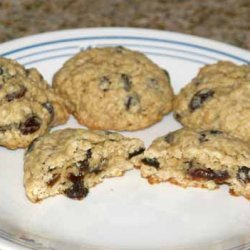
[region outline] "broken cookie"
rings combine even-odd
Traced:
[[[32,202],[37,202],[51,196],[63,194],[72,199],[82,199],[87,195],[90,188],[103,181],[104,178],[109,177],[119,176],[123,175],[125,171],[132,169],[137,157],[144,152],[143,142],[138,139],[128,138],[116,133],[106,132],[98,132],[82,129],[66,129],[53,132],[35,140],[26,151],[24,162],[24,184],[27,196]]]
[[[149,183],[155,183],[167,181],[185,187],[201,187],[210,189],[210,190],[218,188],[222,184],[229,184],[230,192],[235,195],[241,195],[250,200],[250,149],[247,143],[232,137],[218,130],[195,130],[184,128],[156,139],[144,153],[141,160],[136,164],[140,169],[142,176],[148,179]]]

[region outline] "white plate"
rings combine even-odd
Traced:
[[[81,201],[70,200],[63,196],[48,199],[39,204],[31,204],[25,196],[22,180],[23,174],[23,150],[12,151],[0,148],[0,249],[51,249],[65,250],[86,249],[191,249],[220,249],[235,250],[250,249],[250,202],[241,197],[237,198],[230,196],[226,187],[213,191],[191,188],[185,189],[169,184],[149,185],[145,179],[140,178],[139,171],[135,170],[131,171],[121,178],[109,179],[92,189],[88,197]],[[194,77],[201,66],[221,60],[228,60],[241,64],[250,62],[250,53],[238,48],[209,40],[175,33],[150,30],[123,28],[98,28],[94,29],[82,29],[48,33],[28,37],[8,42],[0,45],[0,55],[15,59],[29,67],[37,67],[50,83],[55,70],[60,68],[63,62],[80,50],[90,46],[115,46],[120,45],[143,52],[154,61],[170,72],[173,86],[176,93],[189,81]],[[142,131],[123,134],[142,138],[148,146],[154,138],[181,127],[169,114],[164,120],[150,128]],[[72,117],[65,127],[79,127]]]

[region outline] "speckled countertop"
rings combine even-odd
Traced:
[[[250,49],[250,0],[145,0],[47,0],[0,0],[0,42],[32,34],[48,31],[69,28],[89,27],[112,26],[125,26],[151,28],[181,32],[210,38],[233,44],[243,48]]]

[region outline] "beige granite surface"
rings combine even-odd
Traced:
[[[125,26],[151,28],[174,31],[202,36],[230,43],[243,48],[250,49],[250,0],[146,0],[0,0],[0,42],[32,34],[60,29],[86,27],[115,26]]]

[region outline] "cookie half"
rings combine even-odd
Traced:
[[[137,164],[143,177],[147,178],[150,183],[155,183],[167,181],[185,187],[199,187],[211,189],[217,189],[220,184],[228,184],[230,188],[230,192],[235,195],[241,195],[250,200],[250,149],[247,143],[227,135],[220,131],[216,130],[208,130],[204,131],[187,129],[183,128],[156,139],[149,148],[144,153],[142,160]]]
[[[104,132],[97,132],[81,129],[65,129],[53,132],[35,140],[26,151],[24,162],[24,184],[27,196],[32,202],[37,202],[46,198],[60,194],[63,194],[70,198],[77,199],[82,199],[87,195],[88,189],[103,181],[104,178],[109,177],[119,176],[123,175],[125,171],[132,169],[137,158],[144,150],[144,143],[138,139],[128,138],[116,133]]]
[[[129,50],[122,47],[115,47],[113,48],[94,48],[79,53],[65,63],[61,69],[55,75],[53,81],[53,86],[56,90],[64,99],[69,112],[77,118],[78,122],[92,129],[111,130],[138,130],[149,126],[164,118],[162,117],[172,110],[173,92],[170,83],[169,74],[164,70],[160,68],[144,55],[141,53]]]
[[[233,136],[246,141],[250,140],[250,65],[239,65],[229,62],[219,62],[215,64],[204,66],[196,77],[188,85],[183,88],[176,98],[174,104],[174,111],[176,119],[184,125],[191,128],[214,129],[222,130]]]
[[[30,69],[26,70],[23,66],[12,60],[4,58],[0,58],[0,145],[12,149],[27,147],[34,139],[46,133],[50,127],[65,123],[68,118],[68,113],[60,97],[58,97],[36,69]]]

